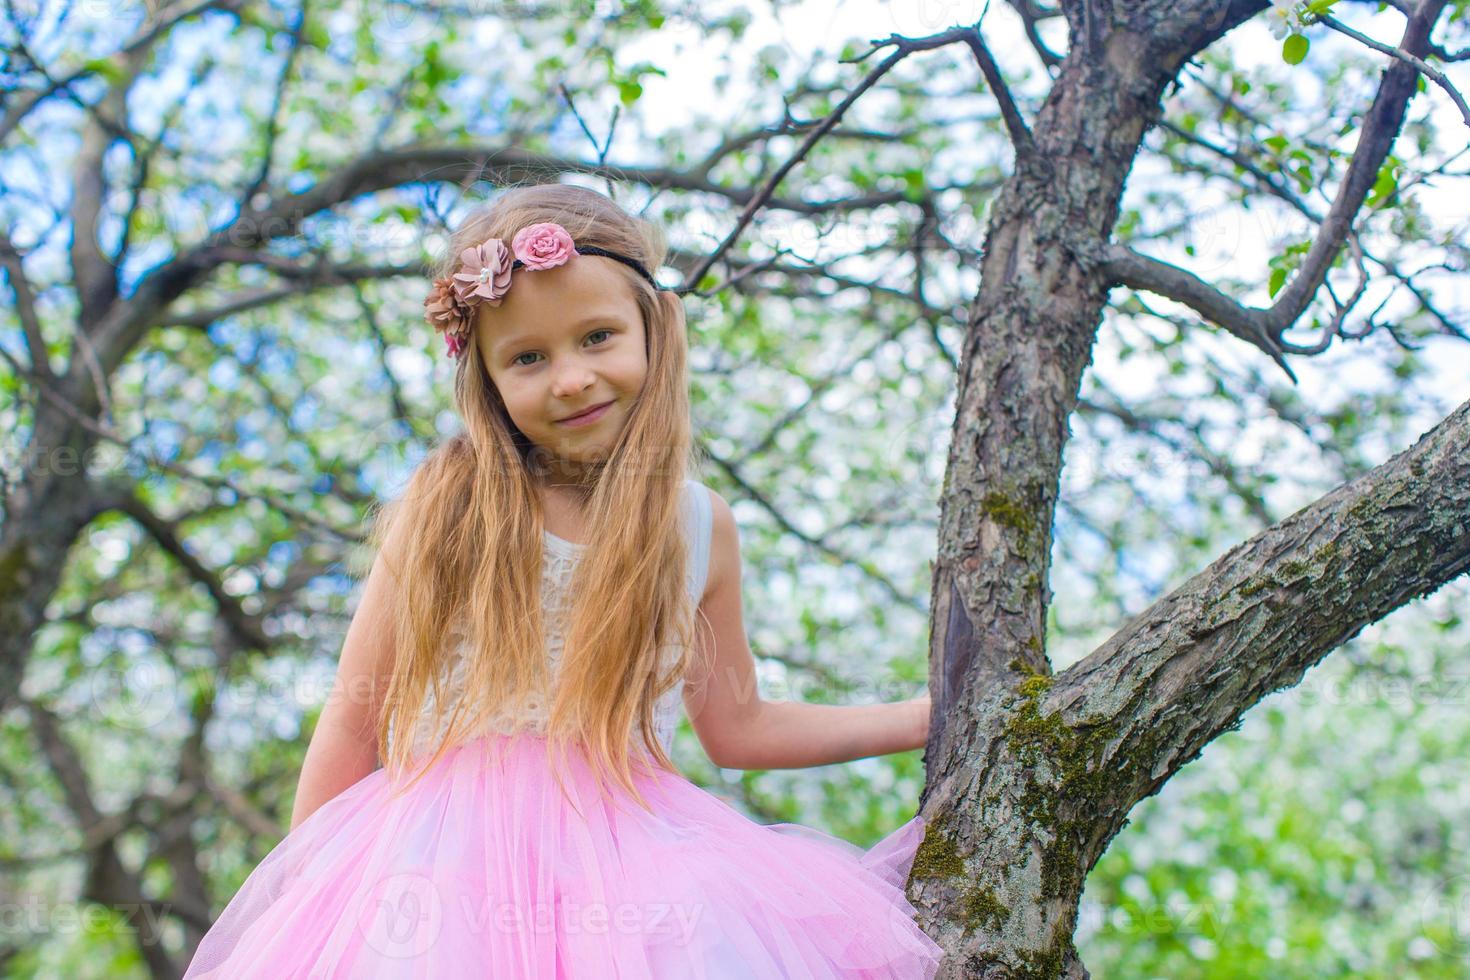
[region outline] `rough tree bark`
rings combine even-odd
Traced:
[[[1298,681],[1306,669],[1371,622],[1465,571],[1470,561],[1470,404],[1463,406],[1414,447],[1241,545],[1131,622],[1085,660],[1053,677],[1043,637],[1052,524],[1068,425],[1110,288],[1125,283],[1164,292],[1281,360],[1280,332],[1308,306],[1401,127],[1416,72],[1400,61],[1387,68],[1337,199],[1301,271],[1270,310],[1246,309],[1191,275],[1109,242],[1122,192],[1144,134],[1160,117],[1162,96],[1186,61],[1265,5],[1257,3],[1086,3],[1063,3],[1072,44],[1028,139],[1017,140],[1015,171],[993,203],[976,299],[960,366],[957,412],[941,504],[940,541],[933,586],[930,685],[936,704],[925,758],[929,776],[920,805],[929,826],[909,883],[929,931],[949,950],[942,977],[1086,977],[1072,940],[1085,878],[1132,808],[1269,692]],[[1413,11],[1400,47],[1421,55],[1444,4],[1428,2]]]

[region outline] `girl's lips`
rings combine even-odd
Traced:
[[[560,420],[559,424],[575,427],[590,424],[601,417],[614,402],[610,401],[583,414],[567,419]]]

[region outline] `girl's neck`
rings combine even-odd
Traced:
[[[552,534],[565,540],[576,542],[584,541],[583,525],[587,494],[580,485],[543,483],[541,489],[545,527]]]
[[[543,501],[559,508],[573,510],[579,514],[583,512],[590,498],[590,494],[582,491],[580,488],[554,485],[547,485],[542,488]]]
[[[591,496],[603,467],[600,463],[582,464],[560,459],[543,462],[544,468],[539,476],[542,489],[553,489],[568,496],[578,496],[584,501]]]

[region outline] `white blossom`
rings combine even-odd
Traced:
[[[1273,35],[1280,40],[1292,33],[1301,33],[1303,24],[1301,5],[1297,0],[1271,0],[1271,8],[1265,13],[1267,23]]]

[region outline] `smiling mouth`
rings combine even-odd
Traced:
[[[575,415],[557,420],[560,422],[566,422],[575,421],[597,413],[608,406],[612,405],[612,401],[592,406],[585,410]]]

